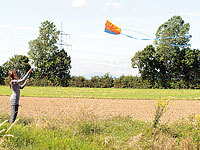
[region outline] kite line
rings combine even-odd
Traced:
[[[166,40],[164,39],[169,39],[184,38],[182,37],[187,38],[191,38],[191,36],[189,35],[180,36],[172,37],[154,38],[138,38],[131,36],[127,34],[122,33],[122,29],[117,26],[113,24],[109,21],[107,20],[105,28],[105,32],[111,34],[118,35],[120,34],[127,37],[137,40],[146,40],[144,41],[150,40],[154,40],[158,41],[163,39]],[[187,47],[191,45],[179,45],[175,44],[165,43],[165,44],[173,46],[183,47]],[[142,34],[146,35],[143,33],[142,33]],[[140,33],[142,32],[137,32]]]

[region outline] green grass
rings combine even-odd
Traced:
[[[16,137],[12,138],[10,137],[5,140],[3,147],[9,149],[35,149],[33,150],[42,149],[47,150],[51,149],[56,150],[64,150],[68,149],[85,150],[96,149],[94,150],[107,149],[116,149],[116,147],[121,147],[128,146],[128,139],[133,136],[140,133],[147,124],[144,122],[136,120],[133,120],[129,117],[121,118],[123,117],[115,117],[115,118],[104,120],[100,120],[76,121],[72,123],[67,125],[55,126],[52,129],[52,125],[45,126],[46,122],[40,123],[40,126],[37,126],[37,124],[33,123],[26,125],[21,122],[14,126],[10,133]],[[8,122],[7,124],[1,128],[8,128],[9,124]],[[4,119],[0,119],[1,123]],[[0,133],[0,137],[2,136]]]
[[[162,97],[170,97],[171,99],[182,100],[200,100],[200,90],[184,89],[129,89],[109,88],[83,88],[63,87],[38,87],[26,86],[21,92],[21,96],[42,97],[47,97],[68,98],[98,98],[119,99],[137,99],[141,100],[152,99],[150,100],[158,99]],[[10,96],[12,94],[12,90],[7,86],[0,86],[0,95],[6,95]]]
[[[157,128],[152,127],[153,123],[136,120],[128,116],[123,118],[119,116],[102,120],[96,116],[90,116],[89,114],[85,114],[74,121],[69,118],[62,118],[62,121],[58,119],[51,120],[50,118],[43,118],[40,120],[36,120],[28,118],[23,119],[13,127],[9,134],[14,135],[14,138],[8,137],[0,147],[0,148],[11,149],[37,150],[42,149],[47,150],[51,149],[56,150],[64,150],[68,149],[75,150],[100,150],[104,149],[106,150],[117,149],[121,150],[136,149],[160,149],[161,147],[164,149],[196,149],[200,148],[200,115],[192,116],[188,119],[185,119],[170,123],[162,124],[158,124]],[[21,94],[23,96],[46,97],[86,98],[104,98],[127,99],[157,99],[163,97],[170,97],[171,99],[190,100],[199,100],[200,90],[155,89],[118,89],[112,88],[108,89],[96,88],[81,88],[47,87],[26,87]],[[0,95],[11,95],[12,91],[8,86],[0,86]],[[9,118],[9,116],[4,115],[0,115],[0,123]],[[9,127],[10,123],[6,123],[4,126],[0,127],[0,131]],[[5,134],[4,132],[0,133],[0,138]]]
[[[144,150],[151,149],[170,149],[168,150],[177,149],[198,149],[200,144],[200,122],[199,117],[194,116],[187,120],[182,120],[169,124],[165,124],[161,125],[156,128],[152,128],[152,124],[143,121],[135,120],[130,117],[121,117],[119,116],[104,120],[95,119],[85,120],[77,120],[68,124],[62,124],[62,122],[58,122],[56,123],[49,120],[46,122],[40,122],[39,125],[35,122],[31,122],[22,119],[21,122],[17,123],[12,129],[9,134],[15,135],[12,137],[7,137],[3,144],[0,147],[0,148],[11,149],[37,150],[41,149],[46,150],[69,150],[67,149],[76,150],[102,150],[121,149],[125,150],[140,149]],[[11,125],[8,123],[0,127],[0,130],[4,129],[9,127]],[[0,116],[0,122],[2,122],[7,118]],[[0,133],[0,139],[4,134],[5,133]],[[29,122],[28,124],[23,122]]]

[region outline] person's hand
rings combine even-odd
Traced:
[[[29,79],[26,79],[25,83],[26,82],[27,85],[29,83]]]
[[[33,69],[32,68],[28,71],[29,75],[31,73]]]

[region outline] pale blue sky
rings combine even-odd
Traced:
[[[104,32],[105,23],[107,19],[109,20],[123,29],[128,29],[144,33],[154,38],[155,33],[159,26],[170,18],[175,15],[180,15],[186,22],[190,23],[190,33],[193,37],[190,43],[192,48],[200,48],[199,41],[200,43],[200,8],[199,10],[200,0],[166,0],[113,0],[16,0],[8,0],[0,2],[0,44],[0,66],[15,54],[20,54],[27,55],[28,49],[28,42],[36,38],[39,33],[39,27],[43,21],[48,20],[54,22],[59,30],[62,23],[63,25],[63,30],[71,35],[71,39],[67,43],[72,44],[72,48],[66,49],[72,60],[72,64],[71,75],[83,75],[95,72],[100,73],[98,72],[104,73],[109,72],[115,76],[126,75],[136,75],[138,71],[131,68],[131,59],[136,51],[141,50],[149,44],[153,44],[153,41],[140,41],[121,36],[110,35]],[[143,38],[144,36],[135,32],[129,32],[133,37]]]

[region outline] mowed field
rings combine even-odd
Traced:
[[[21,95],[20,104],[23,107],[19,107],[19,116],[27,117],[32,118],[54,118],[58,119],[67,118],[74,118],[79,117],[83,114],[88,114],[100,117],[101,118],[106,118],[116,116],[130,116],[137,119],[148,121],[152,121],[154,118],[156,104],[158,99],[170,99],[168,109],[161,119],[163,122],[168,121],[173,121],[178,119],[185,118],[193,114],[200,114],[200,90],[176,90],[146,89],[108,89],[76,88],[50,87],[27,87],[21,91]],[[9,97],[12,93],[11,89],[7,86],[0,86],[0,113],[10,113],[10,108]]]

